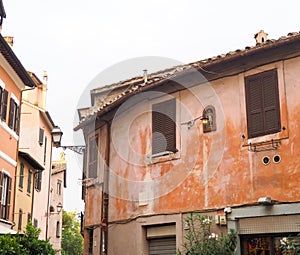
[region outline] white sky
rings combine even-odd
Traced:
[[[236,0],[212,0],[208,1],[192,0],[183,1],[173,0],[155,0],[149,1],[139,0],[114,0],[110,1],[90,0],[83,1],[75,0],[3,0],[7,16],[3,24],[2,35],[14,36],[14,51],[26,69],[33,72],[42,80],[43,70],[47,70],[49,76],[48,87],[47,108],[55,123],[61,127],[64,133],[62,145],[78,144],[78,139],[73,141],[74,116],[77,115],[78,102],[81,95],[89,86],[92,80],[104,70],[110,70],[109,75],[114,80],[132,78],[132,69],[129,75],[125,71],[129,59],[140,58],[137,66],[135,62],[134,72],[141,76],[143,68],[149,68],[145,56],[155,56],[173,59],[180,62],[187,63],[199,60],[249,46],[255,45],[254,34],[263,28],[269,34],[269,39],[276,39],[290,32],[299,32],[300,28],[300,1],[296,0],[277,1],[265,0],[240,1]],[[66,151],[68,164],[68,187],[65,191],[64,208],[68,211],[82,209],[81,194],[81,188],[77,180],[81,178],[80,159],[72,151]],[[122,76],[117,76],[116,72],[122,73]],[[89,102],[85,101],[87,107]]]

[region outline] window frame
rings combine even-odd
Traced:
[[[10,100],[9,116],[8,125],[10,128],[18,134],[19,132],[19,110],[20,112],[19,106],[15,100],[11,97]]]
[[[99,136],[100,135],[96,134],[89,138],[88,157],[88,178],[95,179],[98,177],[98,164],[99,140]]]
[[[42,187],[42,171],[37,171],[36,173],[35,171],[34,177],[35,181],[34,179],[34,187],[37,191],[41,191]]]
[[[11,189],[12,179],[10,176],[3,172],[0,172],[0,218],[6,220],[10,219],[9,218],[11,193]],[[6,181],[5,186],[4,183],[5,179]],[[5,203],[3,203],[3,200],[5,200]]]
[[[31,194],[32,188],[31,189],[32,183],[32,179],[33,171],[30,169],[28,169],[28,173],[27,184],[27,194]]]
[[[152,156],[160,155],[162,156],[178,152],[177,145],[177,113],[176,98],[171,98],[173,99],[168,99],[157,103],[153,103],[151,107],[152,111],[151,121],[152,129],[152,151],[151,149]],[[167,142],[165,148],[163,143],[164,139]],[[159,132],[162,135],[154,135]]]
[[[1,110],[0,114],[1,116],[1,120],[4,122],[6,122],[7,118],[7,111],[8,95],[8,91],[5,89],[3,89],[1,95],[2,93],[1,100]]]
[[[279,89],[279,85],[278,72],[277,68],[273,68],[268,70],[250,75],[244,77],[245,96],[246,118],[247,133],[249,139],[263,136],[277,133],[281,131],[281,125],[282,125],[280,104]],[[273,105],[269,106],[265,106],[267,99],[264,94],[265,90],[270,90],[271,88],[274,95],[273,99],[274,99]],[[267,121],[266,112],[270,112],[274,110],[275,118],[271,121],[274,127],[270,128],[267,127]],[[261,117],[261,122],[258,124],[261,126],[261,130],[256,131],[254,127],[253,128],[254,122],[254,115]],[[258,97],[254,97],[254,89],[256,89],[259,96],[260,96],[258,101]],[[271,83],[264,83],[262,82],[268,78],[271,79]]]
[[[23,163],[20,164],[19,180],[19,184],[18,186],[20,190],[23,190],[24,184],[24,173],[25,167]]]

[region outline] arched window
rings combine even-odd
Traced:
[[[213,131],[217,130],[216,129],[216,115],[215,108],[211,105],[208,106],[204,108],[202,116],[205,117],[206,117],[207,121],[203,121],[203,132],[205,133]]]

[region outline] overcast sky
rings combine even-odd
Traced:
[[[55,123],[61,127],[64,133],[62,143],[64,145],[78,144],[79,140],[73,138],[74,117],[77,111],[79,99],[83,93],[96,86],[100,86],[113,81],[128,78],[135,74],[141,75],[143,69],[155,70],[163,62],[161,66],[192,62],[233,50],[255,45],[254,34],[263,29],[269,34],[268,38],[276,39],[290,32],[300,32],[300,18],[299,14],[300,4],[299,0],[273,1],[269,0],[235,1],[212,0],[208,1],[192,0],[183,1],[175,0],[155,0],[149,1],[139,0],[114,0],[110,1],[90,0],[83,1],[75,0],[3,0],[7,16],[3,24],[2,35],[14,36],[14,51],[26,69],[33,72],[42,80],[43,70],[47,71],[49,76],[48,85],[47,108]],[[81,188],[77,180],[81,178],[80,158],[74,153],[66,150],[68,165],[68,187],[65,191],[64,208],[69,211],[74,210],[82,210],[81,193]],[[79,106],[89,105],[88,96]],[[154,59],[148,56],[157,56]]]

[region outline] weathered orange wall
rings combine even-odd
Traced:
[[[114,119],[112,127],[112,141],[110,145],[110,188],[109,221],[127,219],[139,215],[186,211],[209,208],[218,208],[255,202],[262,196],[270,196],[273,200],[284,201],[296,201],[300,199],[300,187],[298,181],[300,177],[299,165],[300,161],[299,113],[299,101],[300,85],[296,75],[300,67],[300,58],[271,64],[246,73],[215,81],[208,85],[200,85],[189,90],[178,92],[172,95],[178,99],[177,108],[178,113],[177,122],[179,151],[176,155],[176,159],[150,164],[147,160],[147,155],[151,153],[151,105],[159,100],[142,102],[120,116]],[[281,108],[281,122],[285,129],[276,134],[247,141],[246,113],[244,87],[244,76],[273,68],[278,68],[279,85]],[[204,107],[209,104],[215,105],[220,104],[217,114],[217,132],[203,133],[200,121],[196,122],[189,130],[183,123],[201,115]],[[259,152],[251,152],[246,144],[250,142],[256,142],[273,139],[282,139],[279,148],[275,150]],[[145,192],[151,195],[154,200],[150,200],[147,205],[139,206],[138,201],[140,192]],[[148,190],[143,190],[143,185],[136,184],[148,182],[159,182]],[[270,164],[266,166],[261,163],[264,156],[269,156],[271,160]],[[272,160],[274,155],[280,155],[282,161],[276,165]],[[207,93],[209,87],[213,88]]]

